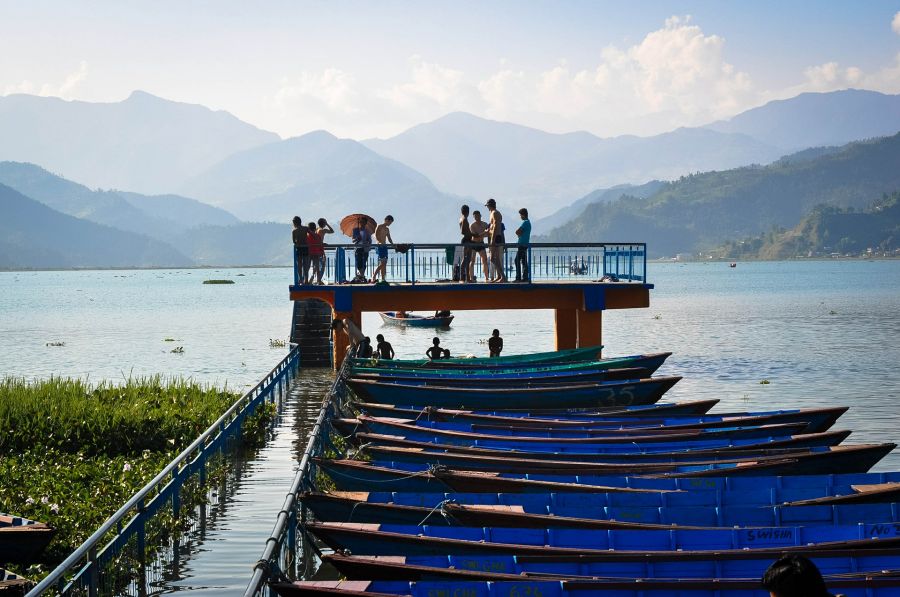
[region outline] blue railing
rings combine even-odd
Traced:
[[[32,597],[51,591],[64,595],[72,594],[87,595],[131,593],[140,595],[147,594],[146,577],[147,533],[155,518],[162,515],[177,520],[182,515],[180,494],[185,482],[196,478],[202,487],[206,481],[208,460],[225,450],[230,442],[240,436],[242,423],[264,402],[285,396],[292,381],[299,372],[299,348],[295,347],[257,385],[242,396],[216,421],[173,460],[152,480],[136,493],[63,562],[26,595]],[[125,588],[111,585],[120,581],[122,563],[118,562],[126,548],[139,566],[139,574],[143,577],[127,580]]]
[[[310,559],[314,550],[302,550],[302,542],[310,540],[301,531],[307,515],[300,500],[301,493],[314,488],[316,472],[314,458],[322,454],[329,448],[338,451],[332,442],[330,420],[346,412],[347,388],[345,382],[352,359],[346,358],[338,372],[332,386],[323,401],[316,421],[310,432],[308,442],[296,474],[278,515],[272,532],[265,545],[264,551],[254,567],[253,575],[244,594],[245,597],[254,597],[272,593],[268,589],[267,582],[287,578],[303,577],[312,563]]]
[[[295,250],[294,271],[294,285],[309,284],[339,284],[373,278],[380,263],[384,264],[384,279],[391,284],[408,284],[459,281],[467,275],[479,282],[498,278],[498,273],[513,282],[518,276],[534,283],[570,281],[589,282],[646,282],[646,243],[533,243],[528,245],[420,244],[373,245],[365,252],[352,245],[328,245],[322,257],[304,259]],[[468,274],[461,271],[468,254]],[[517,256],[521,262],[517,272]]]

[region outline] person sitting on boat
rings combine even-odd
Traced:
[[[503,347],[503,340],[500,334],[498,329],[494,329],[491,338],[489,338],[488,343],[490,357],[499,357],[502,351]]]
[[[813,562],[801,555],[788,555],[778,559],[767,569],[762,578],[763,587],[770,592],[771,597],[833,597],[828,591],[821,573]]]
[[[395,313],[395,317],[399,319],[403,319],[408,318],[408,313],[405,311],[398,311]]]
[[[359,344],[357,348],[357,358],[370,359],[373,357],[373,348],[371,345],[371,341],[369,337],[365,336]]]
[[[389,226],[393,223],[394,219],[392,215],[387,215],[382,223],[377,226],[375,232],[375,238],[377,242],[376,250],[378,262],[377,266],[373,274],[372,283],[376,283],[380,272],[382,282],[386,281],[386,272],[388,257],[388,247],[386,243],[394,244],[390,234]]]
[[[390,343],[386,341],[382,334],[378,334],[376,337],[377,342],[376,349],[376,353],[379,359],[386,360],[393,360],[395,353]]]
[[[448,317],[451,315],[451,311],[447,310],[438,310],[440,311],[436,311],[434,317],[437,318],[443,318]]]
[[[440,347],[440,339],[437,337],[433,337],[433,345],[426,352],[426,356],[431,360],[438,360],[449,357],[449,350],[446,351]]]

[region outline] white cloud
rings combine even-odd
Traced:
[[[650,33],[638,44],[624,48],[609,46],[600,53],[598,63],[587,69],[572,69],[565,61],[546,71],[535,73],[505,69],[485,79],[478,86],[490,116],[510,119],[530,117],[553,129],[585,128],[606,134],[618,134],[628,132],[649,133],[684,125],[697,124],[732,114],[755,100],[749,75],[735,69],[724,57],[725,40],[719,36],[706,34],[686,16],[668,18],[663,28]]]
[[[900,35],[900,10],[894,16],[892,20],[892,28],[894,32]]]
[[[51,83],[45,83],[39,86],[30,80],[24,80],[18,83],[5,86],[4,88],[3,95],[18,93],[31,94],[43,96],[54,96],[66,99],[73,99],[81,84],[88,76],[88,65],[84,60],[79,63],[78,69],[66,75],[61,83],[57,84]]]

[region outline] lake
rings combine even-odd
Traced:
[[[855,430],[850,442],[889,441],[896,439],[893,419],[899,410],[900,261],[797,261],[741,263],[734,269],[723,263],[649,263],[648,280],[655,284],[649,309],[607,311],[604,315],[604,352],[608,356],[667,350],[674,353],[660,373],[685,376],[667,396],[672,399],[721,398],[721,409],[757,409],[843,404],[853,407],[839,424]],[[270,339],[287,339],[292,307],[287,295],[291,269],[259,269],[0,272],[0,374],[31,378],[56,375],[118,381],[132,375],[182,376],[239,389],[255,383],[287,350],[270,347]],[[553,348],[553,323],[551,311],[510,311],[506,312],[460,312],[448,330],[406,329],[384,326],[376,313],[364,314],[363,329],[369,336],[384,332],[400,357],[420,357],[437,334],[454,355],[487,353],[486,339],[494,327],[501,329],[506,353],[549,350]],[[202,285],[207,278],[232,278],[234,285]],[[878,467],[900,468],[900,458],[895,452]]]

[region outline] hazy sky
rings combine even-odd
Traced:
[[[775,99],[803,92],[856,87],[900,94],[900,0],[825,2],[768,1],[604,2],[485,2],[198,1],[0,0],[0,94],[23,92],[90,101],[120,101],[137,88],[170,99],[224,109],[256,125],[287,137],[322,128],[346,137],[389,136],[457,109],[554,131],[588,130],[602,136],[658,133],[678,126],[702,124]]]

